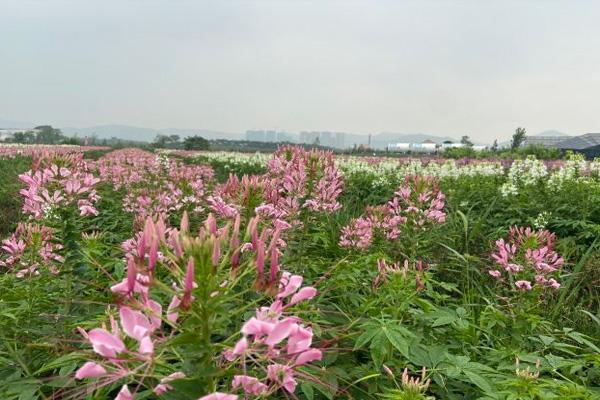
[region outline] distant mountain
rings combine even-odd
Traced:
[[[202,129],[164,128],[159,129],[117,124],[108,124],[89,127],[59,127],[65,135],[82,137],[94,135],[101,139],[119,138],[124,140],[152,142],[158,134],[169,135],[179,135],[182,139],[188,136],[198,135],[210,140],[218,139],[245,140],[246,134],[239,132],[227,132]],[[420,143],[426,140],[430,140],[439,143],[448,140],[459,141],[455,138],[421,133],[405,133],[383,132],[371,136],[371,147],[383,150],[389,143]],[[354,145],[369,144],[369,134],[345,133],[345,147],[350,147]],[[0,119],[0,128],[13,128],[22,129],[34,127],[33,123],[11,121]],[[298,134],[291,134],[294,142],[299,140]]]
[[[547,130],[531,136],[563,136],[566,138],[571,136],[571,135],[555,130]]]
[[[21,121],[17,121],[5,120],[0,118],[0,129],[25,129],[32,128],[36,126],[36,124],[28,122]]]
[[[124,125],[114,125],[105,125],[83,128],[65,127],[61,129],[65,134],[71,136],[77,134],[79,137],[95,135],[100,138],[109,138],[116,137],[121,139],[152,142],[157,134],[169,135],[176,134],[183,138],[189,136],[198,135],[210,140],[214,139],[245,140],[245,133],[237,133],[217,131],[202,129],[193,129],[171,128],[155,129]],[[426,140],[431,140],[438,143],[448,140],[456,141],[456,138],[419,133],[409,134],[385,132],[371,136],[371,146],[380,149],[386,148],[389,143],[407,142],[416,143],[420,143]],[[345,141],[345,145],[350,147],[354,145],[368,144],[369,138],[368,134],[354,134],[346,133]],[[298,135],[293,134],[294,141],[298,141]]]
[[[189,136],[198,135],[208,139],[240,139],[244,135],[237,133],[230,133],[201,129],[183,129],[177,128],[155,129],[124,125],[103,125],[84,128],[64,127],[60,129],[67,135],[72,136],[77,134],[79,137],[96,135],[100,139],[115,137],[126,140],[130,140],[152,142],[158,134],[169,135],[176,134],[183,138]]]
[[[100,139],[115,137],[126,140],[145,141],[152,141],[157,134],[159,130],[123,125],[102,125],[84,128],[64,127],[60,128],[65,135],[71,136],[76,135],[80,137],[96,135]]]

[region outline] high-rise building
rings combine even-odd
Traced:
[[[262,130],[247,130],[246,133],[246,140],[251,141],[265,142],[265,132]]]
[[[345,133],[341,132],[336,132],[335,135],[335,147],[339,149],[344,149],[345,147]]]
[[[317,144],[328,147],[337,148],[341,149],[345,147],[345,133],[341,132],[319,131],[301,131],[299,135],[299,142],[305,144]]]
[[[269,131],[265,131],[265,142],[277,142],[278,136],[276,131],[274,130],[267,130]]]
[[[331,132],[325,131],[320,133],[320,144],[323,146],[333,147],[334,145],[333,135]]]

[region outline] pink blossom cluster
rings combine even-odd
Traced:
[[[265,183],[265,180],[256,175],[243,175],[240,180],[235,174],[230,174],[228,180],[214,188],[212,196],[207,197],[208,208],[218,217],[228,219],[232,218],[244,209],[254,211],[254,205],[262,199],[262,195]]]
[[[52,274],[58,274],[58,266],[65,260],[59,253],[63,246],[55,241],[53,229],[42,225],[19,223],[14,233],[9,238],[2,241],[0,257],[0,266],[18,270],[16,273],[17,277],[23,277],[30,274],[39,275],[39,267],[46,267]]]
[[[113,151],[103,156],[90,165],[97,172],[99,177],[105,182],[111,183],[115,190],[119,190],[123,187],[127,187],[144,182],[149,171],[156,167],[156,156],[149,152],[134,148],[130,149],[122,149]]]
[[[437,181],[431,177],[415,175],[406,177],[403,185],[395,192],[395,196],[384,205],[368,208],[365,215],[354,219],[342,229],[339,245],[343,247],[352,247],[362,249],[370,247],[376,233],[380,232],[386,239],[393,240],[399,237],[402,229],[408,227],[416,229],[424,229],[429,225],[444,223],[446,219],[445,206],[445,195],[440,191]]]
[[[30,215],[35,219],[42,219],[50,217],[59,209],[75,204],[81,216],[98,215],[98,211],[93,205],[100,199],[94,187],[100,180],[89,172],[85,163],[81,161],[73,164],[68,167],[62,167],[55,164],[35,170],[31,170],[18,176],[27,187],[19,191],[24,198],[23,212]]]
[[[195,299],[192,293],[197,286],[195,281],[196,269],[194,258],[187,256],[187,248],[191,243],[212,244],[212,253],[210,262],[214,268],[221,263],[225,245],[234,250],[230,260],[233,269],[240,263],[240,215],[219,229],[216,219],[211,213],[197,234],[192,237],[189,226],[188,214],[184,212],[181,223],[180,229],[168,227],[160,217],[155,221],[147,216],[142,231],[123,244],[127,262],[127,276],[122,280],[112,285],[110,290],[118,296],[120,326],[111,315],[111,329],[97,328],[88,332],[81,330],[82,335],[88,340],[95,352],[103,358],[101,361],[87,361],[76,373],[77,379],[92,378],[103,378],[99,385],[107,384],[134,375],[139,371],[154,364],[155,348],[164,342],[166,337],[161,326],[163,319],[169,323],[171,335],[175,333],[182,314],[189,310]],[[156,278],[156,269],[159,263],[168,264],[174,281],[172,285],[172,298],[165,312],[161,304],[151,298],[150,294]],[[161,394],[171,389],[170,381],[182,378],[181,372],[177,372],[161,379],[154,389],[154,393]],[[126,399],[133,395],[129,387],[124,384],[116,399]],[[301,301],[304,296],[311,295],[305,290],[298,293],[294,301]],[[126,347],[126,338],[135,340],[136,348]],[[261,244],[261,234],[251,234]],[[178,265],[185,266],[179,273]]]
[[[373,228],[379,224],[377,222],[373,216],[368,216],[366,217],[360,217],[352,220],[350,224],[342,228],[341,236],[339,244],[343,247],[352,247],[360,249],[364,249],[370,247],[373,239]]]
[[[277,219],[268,224],[260,230],[259,226],[261,218],[257,215],[249,221],[247,230],[250,241],[243,244],[240,251],[244,253],[248,252],[252,252],[254,256],[254,264],[256,268],[256,276],[255,287],[269,292],[275,290],[279,283],[280,271],[280,264],[279,259],[286,244],[282,237],[285,231],[291,228],[291,225],[283,220]],[[232,267],[235,271],[237,267],[239,254],[238,256],[237,251],[232,258]]]
[[[445,205],[445,195],[440,191],[438,183],[433,177],[417,175],[414,175],[405,177],[405,183],[394,193],[396,195],[388,205],[393,215],[403,215],[416,226],[422,226],[426,223],[444,223],[446,219],[446,214],[443,210]]]
[[[35,157],[42,153],[49,154],[53,156],[58,156],[76,153],[82,153],[88,151],[108,150],[108,147],[96,146],[59,145],[26,144],[0,144],[0,158],[13,158],[19,156],[31,156]]]
[[[491,256],[499,268],[488,271],[491,276],[500,281],[505,281],[504,275],[511,277],[510,282],[514,281],[514,286],[521,291],[530,291],[536,287],[543,288],[560,289],[560,284],[555,277],[564,263],[564,259],[554,249],[556,239],[555,235],[547,230],[534,230],[528,227],[510,227],[509,235],[507,240],[502,238],[496,241],[496,249]]]
[[[264,183],[264,203],[255,209],[258,214],[264,217],[286,219],[291,222],[296,219],[302,208],[306,208],[314,211],[336,211],[342,206],[337,200],[343,188],[343,178],[341,172],[336,168],[333,153],[316,150],[309,151],[297,146],[282,146],[267,163],[267,171],[263,177]]]
[[[81,334],[92,346],[95,353],[101,357],[101,361],[87,361],[75,374],[76,379],[101,378],[97,385],[102,386],[133,375],[155,364],[156,348],[168,338],[163,328],[163,320],[168,321],[171,333],[175,332],[175,326],[184,303],[194,300],[191,293],[194,288],[194,259],[189,258],[184,276],[179,277],[182,283],[180,289],[174,284],[175,293],[165,313],[162,305],[151,297],[150,293],[155,275],[155,269],[159,261],[168,261],[159,249],[174,251],[183,259],[183,249],[179,230],[172,228],[167,228],[162,220],[154,222],[151,218],[147,218],[142,232],[125,244],[127,267],[127,276],[121,281],[111,286],[110,290],[118,296],[120,325],[110,314],[110,329],[103,327],[87,331],[79,329]],[[161,379],[154,389],[155,394],[163,394],[173,388],[168,382],[185,377],[181,372],[176,372]],[[123,385],[115,400],[133,399],[132,393],[127,385]],[[127,347],[127,338],[135,341],[135,347]],[[187,214],[183,223],[182,230],[186,230]]]
[[[113,185],[115,189],[126,188],[126,193],[123,200],[123,207],[125,211],[135,214],[138,222],[143,223],[147,216],[158,215],[167,216],[173,213],[185,210],[200,212],[203,208],[206,183],[212,179],[214,173],[210,167],[203,165],[186,165],[180,162],[168,159],[165,154],[157,156],[151,153],[136,149],[124,149],[107,154],[95,163],[95,167],[102,178]]]
[[[286,315],[286,310],[299,303],[313,298],[317,292],[314,287],[302,287],[303,277],[284,272],[281,277],[275,301],[268,307],[262,307],[256,311],[255,316],[246,321],[241,329],[242,337],[233,348],[225,351],[224,356],[227,361],[242,363],[242,370],[247,371],[249,364],[255,364],[266,371],[266,376],[259,378],[247,374],[234,376],[232,383],[232,390],[241,389],[246,395],[259,396],[266,396],[282,388],[289,393],[294,393],[297,385],[295,375],[303,375],[297,368],[323,358],[321,350],[312,347],[313,332],[311,328],[304,325],[299,317]]]

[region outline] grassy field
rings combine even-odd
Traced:
[[[337,157],[325,152],[286,147],[269,156],[228,153],[151,153],[133,149],[88,152],[76,149],[0,155],[0,232],[4,240],[0,256],[0,399],[214,399],[257,398],[339,399],[599,399],[600,391],[600,163],[573,156],[564,161],[435,160]]]

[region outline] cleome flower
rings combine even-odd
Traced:
[[[293,394],[297,386],[296,375],[296,368],[322,359],[322,351],[312,347],[313,332],[311,328],[304,325],[299,317],[286,315],[286,310],[290,307],[304,301],[312,299],[317,293],[316,289],[312,287],[302,287],[303,277],[285,272],[281,276],[278,292],[272,304],[268,307],[262,307],[256,311],[256,315],[244,323],[240,331],[242,336],[232,349],[226,350],[223,355],[228,362],[241,362],[244,371],[248,371],[248,363],[259,364],[264,370],[266,365],[266,376],[262,378],[246,375],[236,375],[232,382],[232,390],[240,389],[247,395],[263,396],[281,389]]]
[[[444,223],[446,219],[445,206],[445,196],[439,189],[437,182],[431,177],[416,175],[410,175],[405,178],[404,185],[397,190],[394,197],[384,205],[369,208],[364,215],[351,221],[349,225],[343,227],[338,245],[345,247],[364,249],[370,247],[377,232],[389,240],[395,240],[400,236],[402,229],[408,228],[422,230],[432,225]]]
[[[503,281],[505,275],[514,278],[514,288],[520,291],[530,291],[535,288],[544,288],[559,289],[560,284],[555,277],[564,263],[564,259],[553,249],[556,239],[555,235],[547,230],[535,230],[523,227],[511,227],[507,240],[501,238],[495,242],[495,251],[490,255],[497,267],[488,271],[489,275],[499,281]]]

